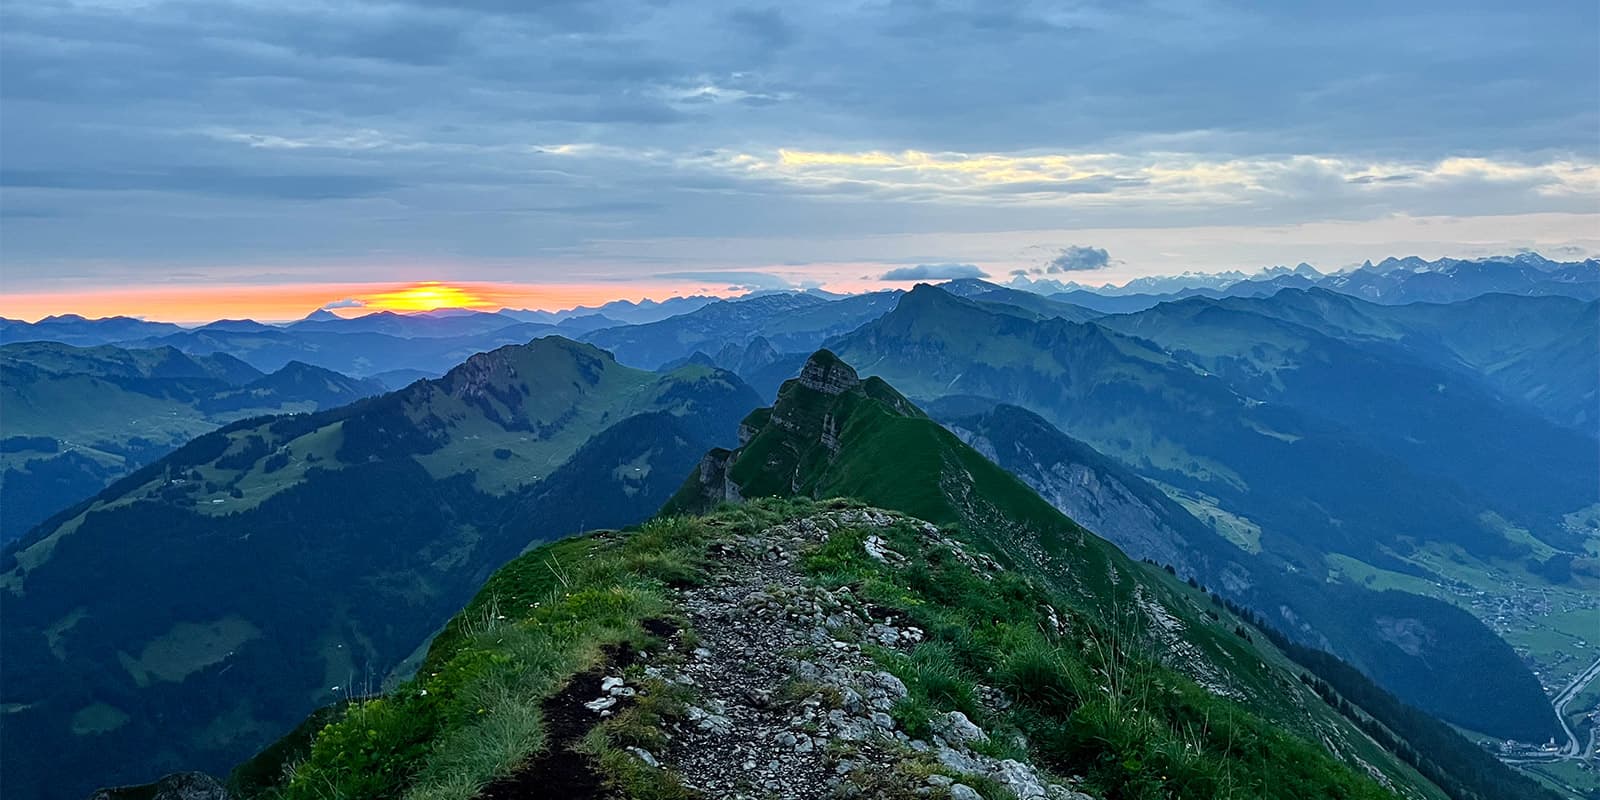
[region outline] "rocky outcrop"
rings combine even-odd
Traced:
[[[173,773],[151,784],[101,789],[90,796],[89,800],[233,800],[222,783],[208,775],[197,772]]]
[[[738,485],[729,478],[729,468],[735,452],[721,448],[709,450],[702,458],[690,480],[697,488],[704,508],[712,508],[724,501],[735,502],[742,500]],[[745,434],[741,428],[741,439]]]
[[[819,350],[806,362],[798,378],[800,384],[810,389],[829,395],[841,395],[860,385],[861,381],[855,370],[832,353],[826,350]]]

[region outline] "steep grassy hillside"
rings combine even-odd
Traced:
[[[661,504],[700,452],[733,436],[737,421],[756,401],[752,392],[729,373],[698,367],[661,375],[621,367],[602,351],[563,339],[549,338],[473,357],[441,379],[328,412],[245,420],[206,435],[113,485],[91,501],[57,515],[3,554],[0,650],[5,666],[6,787],[20,796],[81,797],[92,785],[146,779],[179,766],[222,771],[330,700],[375,689],[469,597],[488,574],[528,545],[591,526],[634,523]],[[80,769],[66,778],[50,766],[71,762]]]
[[[1027,410],[968,397],[944,399],[935,404],[934,414],[962,439],[1029,485],[1052,505],[1134,557],[1166,564],[1181,564],[1233,596],[1248,595],[1260,605],[1271,607],[1270,597],[1297,597],[1305,607],[1331,609],[1332,625],[1347,626],[1346,635],[1361,635],[1351,620],[1370,619],[1373,607],[1391,609],[1401,605],[1393,600],[1375,603],[1367,592],[1296,576],[1274,557],[1259,550],[1258,531],[1223,523],[1212,514],[1204,523],[1181,504],[1119,464],[1057,430]],[[1371,683],[1362,673],[1326,653],[1289,642],[1268,622],[1252,619],[1278,646],[1315,677],[1304,679],[1330,704],[1457,798],[1548,798],[1547,793],[1449,726],[1402,702]]]
[[[1281,403],[1264,403],[1182,356],[1145,339],[1122,335],[1096,323],[1078,324],[1058,319],[1034,321],[984,308],[929,286],[917,286],[890,314],[832,343],[841,356],[922,400],[962,394],[988,397],[1035,411],[1058,428],[1166,486],[1198,516],[1259,537],[1259,547],[1315,581],[1327,576],[1326,557],[1338,553],[1401,572],[1420,542],[1438,542],[1491,557],[1515,557],[1526,548],[1484,517],[1485,507],[1467,489],[1371,445],[1356,431]],[[1380,602],[1366,602],[1362,619],[1317,631],[1311,619],[1324,611],[1316,600],[1273,593],[1258,599],[1305,642],[1332,649],[1410,701],[1460,724],[1492,724],[1503,736],[1542,740],[1558,727],[1537,683],[1515,654],[1481,625],[1462,625],[1455,608],[1432,599],[1387,613]],[[1404,647],[1404,668],[1393,661],[1398,643],[1382,619],[1413,619],[1424,632],[1433,626],[1467,634],[1444,648],[1436,636],[1424,636],[1419,647]],[[1400,685],[1429,688],[1428,696],[1406,695]],[[1487,700],[1490,706],[1475,705],[1464,698]],[[1496,675],[1493,688],[1481,676]]]
[[[0,346],[0,405],[4,414],[0,467],[0,543],[12,541],[54,513],[91,496],[112,481],[166,453],[194,437],[240,418],[270,413],[305,412],[331,408],[383,392],[381,386],[301,364],[292,364],[269,376],[228,355],[189,356],[171,347],[143,350],[110,347],[78,348],[49,341]]]
[[[858,381],[850,369],[824,352],[783,389],[775,406],[747,417],[738,450],[712,450],[659,519],[637,529],[578,537],[535,550],[502,569],[435,642],[418,677],[380,700],[337,706],[235,773],[233,784],[247,796],[464,798],[525,796],[685,798],[751,792],[813,798],[848,786],[863,796],[1182,798],[1444,796],[1438,789],[1359,732],[1302,683],[1281,653],[1245,634],[1240,621],[1156,568],[1139,565],[1080,527],[932,421],[881,380]],[[805,499],[843,491],[891,511]]]

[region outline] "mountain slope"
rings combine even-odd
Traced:
[[[841,356],[923,400],[962,394],[987,397],[1033,410],[1061,430],[1174,490],[1170,492],[1201,514],[1260,531],[1260,547],[1315,582],[1326,575],[1329,553],[1394,570],[1413,570],[1401,556],[1420,542],[1447,542],[1475,553],[1514,554],[1519,546],[1479,516],[1483,510],[1466,491],[1366,445],[1349,430],[1280,404],[1262,403],[1149,341],[1121,335],[1099,325],[1053,320],[1032,321],[992,311],[929,286],[918,286],[889,314],[830,344]],[[1536,681],[1506,645],[1481,626],[1462,628],[1453,607],[1434,600],[1429,610],[1441,627],[1471,632],[1464,651],[1414,649],[1404,669],[1393,666],[1382,630],[1337,628],[1327,640],[1306,626],[1317,600],[1276,606],[1296,598],[1272,594],[1274,617],[1304,640],[1335,651],[1408,700],[1460,724],[1492,725],[1505,737],[1542,740],[1558,726]],[[1491,660],[1514,689],[1493,694],[1481,691],[1483,660]],[[1427,696],[1405,694],[1399,684],[1416,687],[1426,675]],[[1397,618],[1369,605],[1360,619]],[[1467,697],[1490,701],[1490,706],[1468,704]]]
[[[1238,592],[1261,582],[1241,564],[1252,544],[1244,531],[1231,541],[1133,471],[1061,432],[1038,415],[1018,407],[975,398],[945,398],[928,405],[929,411],[961,440],[1022,481],[1057,509],[1136,559],[1185,566],[1187,572]]]
[[[1600,305],[1565,298],[1488,295],[1449,305],[1380,306],[1321,290],[1217,301],[1195,298],[1096,323],[1154,341],[1173,355],[1220,378],[1246,397],[1337,427],[1346,441],[1401,462],[1409,472],[1453,485],[1460,510],[1478,517],[1466,527],[1435,525],[1418,540],[1388,544],[1388,554],[1402,563],[1384,566],[1353,550],[1334,550],[1299,566],[1340,580],[1433,596],[1467,609],[1495,628],[1539,673],[1547,691],[1554,692],[1600,657],[1591,641],[1600,617],[1594,593],[1600,586],[1600,541],[1583,521],[1600,509],[1600,448],[1593,425],[1573,424],[1596,416],[1594,389],[1600,385],[1600,343]],[[1572,614],[1552,613],[1529,599],[1536,596]],[[1345,518],[1347,506],[1327,503],[1330,515]],[[1246,505],[1232,505],[1233,512],[1253,517]]]
[[[1299,681],[1284,656],[1233,631],[1239,623],[1157,569],[1137,565],[1063,516],[877,380],[861,381],[831,354],[818,353],[768,408],[745,419],[739,449],[711,451],[660,518],[636,530],[574,538],[536,550],[502,569],[436,641],[418,678],[378,701],[335,709],[235,774],[235,785],[252,797],[270,784],[292,799],[330,790],[348,797],[723,797],[751,791],[786,797],[897,796],[1116,798],[1346,797],[1443,797],[1438,790],[1348,724]],[[787,497],[846,491],[888,511],[848,503],[754,497],[769,492]],[[748,496],[743,504],[688,518],[732,495]],[[301,766],[285,779],[278,765],[298,758]]]
[[[0,543],[12,541],[53,513],[94,494],[110,482],[200,434],[245,416],[327,409],[383,392],[382,386],[299,365],[267,375],[228,355],[189,356],[173,348],[129,350],[108,346],[78,348],[50,341],[0,346],[0,404],[4,409],[5,446],[0,451]]]
[[[1471,654],[1488,634],[1463,613],[1449,609],[1409,596],[1384,596],[1362,588],[1310,580],[1267,553],[1259,553],[1259,532],[1196,507],[1206,522],[1125,467],[1064,434],[1027,410],[974,398],[946,398],[930,407],[939,419],[966,442],[1021,479],[1057,508],[1132,556],[1166,564],[1181,564],[1190,577],[1220,586],[1225,594],[1262,608],[1298,608],[1371,669],[1413,682],[1406,693],[1417,699],[1439,691],[1401,664],[1389,671],[1380,663],[1392,657],[1399,619],[1433,621],[1416,629]],[[1252,619],[1295,661],[1340,689],[1318,688],[1324,698],[1377,737],[1398,736],[1414,748],[1408,759],[1454,796],[1499,797],[1538,796],[1537,787],[1451,728],[1372,685],[1363,674],[1323,651],[1289,643],[1271,621]],[[1505,683],[1489,681],[1470,685],[1491,694],[1505,691]],[[1338,694],[1363,698],[1359,712],[1339,703]]]
[[[149,778],[180,765],[220,771],[285,731],[318,704],[377,685],[432,633],[490,572],[530,543],[572,533],[582,525],[632,523],[667,497],[684,468],[709,445],[731,438],[737,421],[756,401],[752,392],[729,373],[698,367],[661,375],[621,367],[601,350],[549,337],[475,356],[440,379],[327,412],[245,420],[204,436],[113,485],[97,498],[54,517],[2,555],[0,623],[8,745],[6,785],[20,796],[79,797],[98,784]],[[80,764],[77,782],[50,773],[49,764]]]
[[[729,345],[745,346],[760,336],[778,351],[810,351],[830,336],[844,333],[893,309],[900,292],[877,292],[831,300],[807,292],[783,292],[712,303],[691,312],[648,324],[605,329],[584,335],[583,339],[615,353],[622,363],[652,369],[689,356],[697,350],[714,355]]]
[[[1552,421],[1584,430],[1593,437],[1600,411],[1600,303],[1558,296],[1526,297],[1492,293],[1450,304],[1416,303],[1400,306],[1379,305],[1318,288],[1307,292],[1287,291],[1263,298],[1219,300],[1223,307],[1288,321],[1349,342],[1388,345],[1447,369],[1475,376],[1508,400],[1535,410]]]
[[[1518,406],[1508,405],[1476,381],[1394,348],[1332,338],[1308,327],[1198,298],[1160,305],[1142,313],[1104,317],[1095,324],[1154,341],[1180,358],[1218,376],[1242,394],[1254,400],[1289,406],[1311,417],[1330,421],[1349,431],[1352,439],[1405,463],[1419,473],[1444,477],[1483,500],[1483,507],[1515,521],[1546,541],[1559,541],[1562,516],[1600,501],[1590,475],[1600,473],[1600,457],[1592,444]],[[1248,301],[1255,308],[1277,304],[1277,297]],[[1600,354],[1592,362],[1600,372]]]
[[[204,400],[198,406],[210,414],[251,411],[258,414],[264,409],[274,409],[281,413],[292,410],[284,407],[288,403],[308,404],[306,411],[326,409],[344,405],[359,399],[384,393],[388,390],[381,382],[371,379],[352,378],[333,371],[295,361],[286,364],[283,368],[231,390],[225,391]]]
[[[939,288],[953,295],[978,302],[1020,308],[1046,318],[1057,317],[1075,322],[1085,322],[1103,315],[1100,311],[1051,298],[1037,293],[1001,286],[977,279],[957,279],[938,284]]]

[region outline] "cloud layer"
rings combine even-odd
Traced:
[[[1264,5],[1216,0],[1153,3],[962,0],[864,4],[839,0],[757,7],[726,3],[371,0],[334,4],[295,0],[10,0],[0,32],[0,203],[8,291],[146,281],[282,280],[386,280],[649,281],[669,274],[731,286],[803,285],[955,256],[1003,270],[1037,267],[1038,231],[1367,224],[1400,218],[1489,219],[1472,227],[1497,242],[1514,241],[1494,219],[1522,215],[1593,215],[1600,202],[1600,155],[1594,142],[1600,79],[1591,59],[1600,10],[1591,2],[1551,1],[1533,15],[1489,0]],[[956,252],[926,237],[986,237],[1017,232],[982,253]],[[906,242],[894,252],[844,253],[846,242]],[[1099,238],[1134,269],[1141,253]],[[1301,260],[1287,240],[1277,261]],[[1585,246],[1562,232],[1550,244]]]
[[[987,278],[988,274],[975,265],[967,264],[944,263],[942,264],[919,264],[914,266],[891,269],[879,278],[883,281],[909,281]]]
[[[1110,265],[1110,258],[1107,249],[1075,245],[1064,248],[1044,265],[1044,273],[1056,273],[1100,270]]]

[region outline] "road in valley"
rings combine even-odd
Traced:
[[[1592,752],[1595,741],[1595,730],[1591,729],[1587,749],[1580,741],[1566,719],[1566,707],[1593,681],[1600,676],[1600,658],[1598,658],[1555,697],[1552,703],[1555,713],[1569,740],[1559,752],[1559,757],[1564,759],[1587,758]]]

